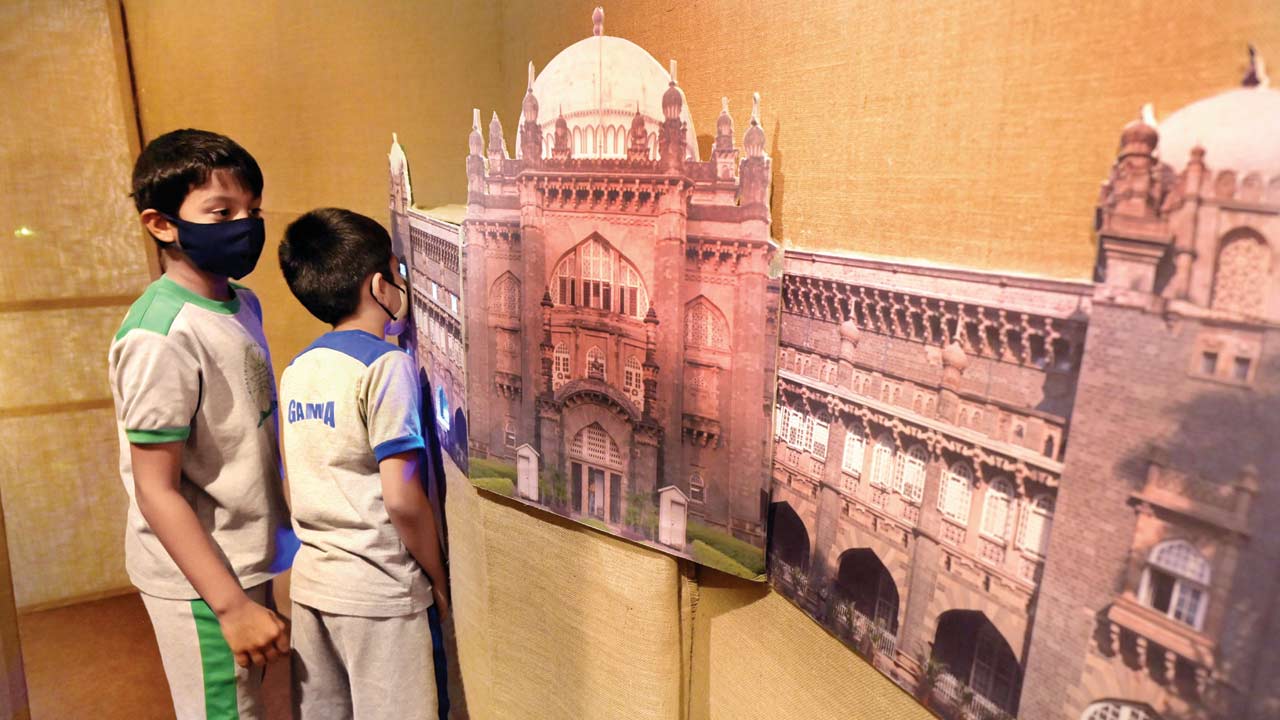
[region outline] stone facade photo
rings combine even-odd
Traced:
[[[1280,97],[1258,69],[1240,87],[1192,104],[1156,123],[1152,112],[1123,128],[1118,156],[1098,202],[1098,275],[1094,283],[1074,283],[855,257],[788,252],[784,276],[771,512],[770,578],[775,587],[942,717],[1065,720],[1232,720],[1280,718],[1280,492],[1276,476],[1280,442]]]
[[[702,160],[673,61],[669,72],[635,43],[603,34],[603,11],[596,10],[594,35],[565,48],[536,76],[531,64],[512,158],[496,112],[484,130],[477,110],[466,162],[468,198],[462,229],[462,263],[471,479],[481,486],[652,546],[751,578],[763,575],[770,458],[769,447],[779,295],[778,249],[770,238],[770,163],[756,109],[739,140],[726,100],[717,120],[710,159]]]

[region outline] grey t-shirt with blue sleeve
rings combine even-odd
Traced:
[[[432,604],[430,581],[404,545],[389,516],[383,500],[379,463],[387,457],[424,448],[419,416],[420,392],[412,357],[396,346],[361,330],[327,332],[294,359],[281,377],[280,392],[283,443],[294,525],[301,546],[295,558],[291,583],[292,600],[325,613],[371,617],[390,617],[420,612]]]

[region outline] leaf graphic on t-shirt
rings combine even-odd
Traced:
[[[271,416],[277,406],[270,370],[264,354],[256,345],[250,345],[245,348],[244,361],[244,377],[249,395],[255,406],[259,409],[260,417],[258,423],[259,428]]]

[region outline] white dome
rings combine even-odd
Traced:
[[[571,132],[605,135],[606,129],[612,129],[611,142],[598,144],[592,139],[585,152],[574,146],[573,157],[625,157],[625,150],[616,130],[629,131],[637,106],[655,138],[663,119],[662,98],[672,80],[666,69],[640,46],[623,38],[601,35],[586,38],[562,50],[536,76],[532,89],[538,102],[538,120],[545,137],[554,134],[555,120],[563,113]],[[689,152],[692,159],[698,160],[697,140],[686,102],[681,111],[681,119],[686,122]]]
[[[1256,170],[1266,179],[1280,175],[1280,91],[1261,86],[1237,88],[1193,103],[1172,114],[1159,125],[1159,159],[1181,172],[1189,161],[1191,150],[1198,145],[1205,149],[1204,163],[1211,171],[1234,170],[1242,177]]]

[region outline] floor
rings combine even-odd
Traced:
[[[143,604],[135,593],[21,616],[19,623],[32,720],[73,720],[81,718],[99,720],[173,720],[174,714],[155,641]],[[288,718],[287,668],[280,663],[269,668],[266,681],[267,718]]]

